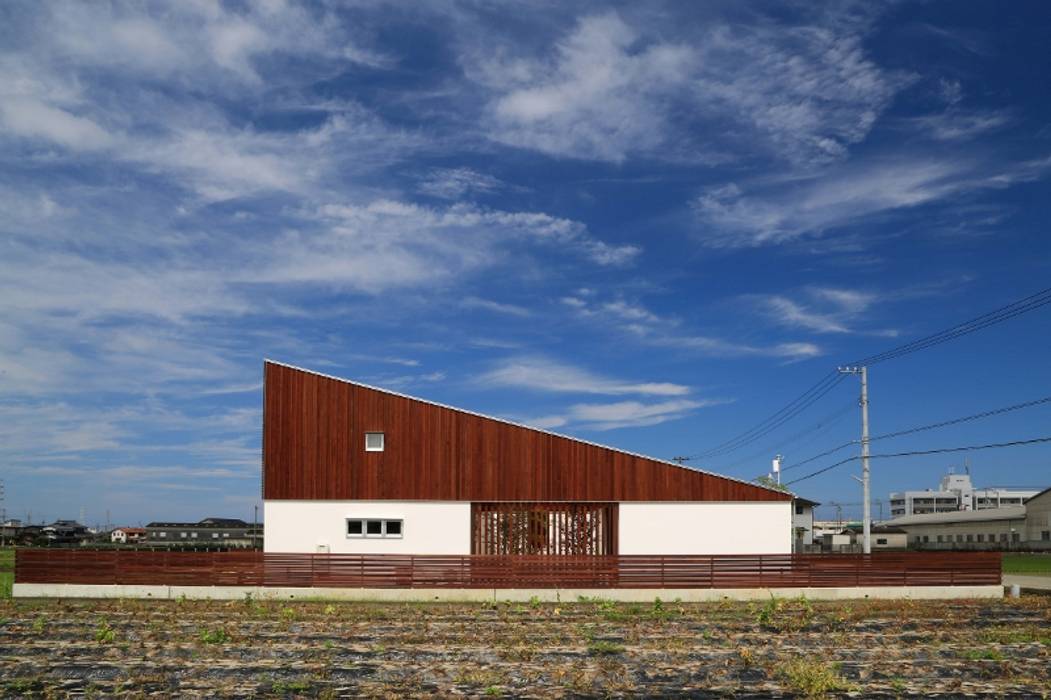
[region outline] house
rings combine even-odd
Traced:
[[[907,533],[904,529],[888,525],[873,525],[870,530],[871,550],[881,550],[906,549],[908,544]],[[860,551],[863,545],[863,527],[860,523],[848,525],[841,533],[850,537],[850,544]]]
[[[150,522],[146,527],[147,538],[151,544],[166,544],[176,546],[209,546],[240,547],[257,546],[260,528],[237,518],[220,518],[210,517],[195,523],[171,522]]]
[[[811,500],[796,496],[793,501],[792,529],[793,533],[793,552],[802,553],[815,546],[814,531],[814,508],[821,504]]]
[[[267,360],[264,366],[263,487],[266,552],[543,555],[790,553],[792,546],[792,495],[766,487],[326,375]]]
[[[110,534],[111,542],[124,544],[140,542],[146,540],[147,532],[146,528],[130,527],[121,527],[113,530]]]
[[[87,527],[75,521],[69,520],[57,520],[53,523],[45,526],[41,528],[40,532],[43,538],[50,544],[63,544],[78,543],[85,540],[90,539],[91,535]]]

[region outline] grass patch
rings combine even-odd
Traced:
[[[810,698],[818,698],[827,696],[832,693],[853,691],[853,686],[840,675],[836,665],[800,658],[788,661],[777,668],[777,674],[786,684],[793,693]]]
[[[588,645],[588,654],[599,656],[620,654],[625,651],[625,647],[618,643],[605,640],[595,640]]]
[[[199,638],[202,643],[209,644],[224,644],[230,642],[230,635],[222,628],[215,629],[207,629],[200,632]]]
[[[1051,554],[1008,554],[1004,553],[1002,561],[1002,573],[1051,576]]]
[[[0,548],[0,599],[12,598],[12,588],[14,577],[14,548]]]

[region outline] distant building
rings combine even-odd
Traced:
[[[51,524],[44,526],[40,531],[41,535],[50,543],[59,544],[77,543],[91,538],[92,534],[84,525],[72,520],[58,520]]]
[[[1046,489],[1026,500],[1024,504],[977,510],[917,514],[899,517],[888,522],[889,526],[900,528],[907,532],[909,547],[915,549],[953,549],[957,550],[988,549],[1000,550],[1021,549],[1051,550],[1051,489]]]
[[[793,501],[792,527],[793,533],[793,553],[804,553],[815,544],[814,535],[814,508],[821,504],[802,497],[796,497]]]
[[[151,522],[146,525],[146,538],[150,543],[159,544],[191,545],[196,544],[244,547],[262,543],[262,526],[255,526],[242,520],[233,518],[213,518],[204,519],[195,523],[173,522]]]
[[[907,533],[903,528],[887,525],[873,525],[870,530],[871,550],[906,549],[908,545]],[[863,526],[859,523],[848,525],[841,533],[850,537],[850,544],[857,547],[859,552],[863,546]]]
[[[113,530],[110,534],[111,542],[124,544],[140,542],[146,540],[147,532],[146,528],[128,527],[121,527]]]
[[[1038,489],[1020,489],[995,487],[975,489],[972,484],[970,474],[956,474],[951,472],[942,478],[938,490],[908,491],[890,494],[891,517],[896,518],[904,516],[978,510],[1011,506],[1020,506],[1025,500],[1037,494]]]

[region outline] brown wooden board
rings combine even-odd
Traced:
[[[791,495],[741,481],[502,421],[267,361],[264,367],[263,494],[266,499],[510,501],[787,501]],[[373,431],[385,433],[385,449],[381,452],[365,452],[364,433]]]
[[[281,554],[252,551],[204,552],[179,552],[52,549],[16,549],[15,583],[54,583],[152,585],[236,585],[302,587],[430,588],[753,588],[898,586],[997,585],[1001,582],[1001,554],[997,552],[919,552],[831,555],[776,555],[557,556]]]

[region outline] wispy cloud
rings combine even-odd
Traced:
[[[622,299],[604,302],[593,298],[592,294],[584,295],[562,297],[562,303],[572,309],[577,315],[616,331],[627,334],[638,342],[646,345],[704,354],[713,357],[772,357],[795,361],[817,356],[823,353],[817,344],[806,342],[777,342],[766,345],[740,342],[714,336],[691,333],[679,319],[662,317],[636,302],[629,302]]]
[[[569,407],[565,413],[555,414],[523,420],[525,424],[544,429],[571,427],[587,430],[602,431],[633,427],[645,427],[683,418],[696,409],[726,402],[714,400],[699,400],[678,399],[661,402],[647,403],[636,401],[626,401],[602,404],[576,404]]]
[[[780,325],[795,328],[800,328],[822,334],[841,334],[860,333],[890,337],[899,335],[896,329],[866,330],[857,329],[854,324],[860,321],[865,311],[880,300],[874,293],[839,288],[809,287],[804,290],[805,301],[778,294],[772,295],[753,295],[747,299],[754,303],[762,313]]]
[[[497,178],[466,167],[460,168],[437,168],[430,171],[423,179],[418,187],[418,191],[429,196],[449,200],[461,200],[468,197],[493,193],[509,186]]]
[[[690,393],[690,388],[684,385],[666,382],[636,382],[611,378],[595,374],[583,369],[541,357],[519,357],[502,361],[493,369],[477,377],[476,382],[484,387],[505,386],[546,392],[609,395],[636,395],[681,396]]]
[[[678,157],[731,150],[740,145],[724,139],[717,144],[697,141],[676,115],[687,114],[695,126],[698,120],[718,131],[728,121],[747,128],[747,139],[761,139],[773,155],[793,162],[810,163],[842,158],[848,146],[863,139],[895,94],[911,81],[911,77],[882,70],[866,56],[861,39],[870,19],[863,14],[815,13],[811,21],[792,26],[764,24],[691,27],[687,37],[677,40],[678,28],[668,26],[652,33],[612,12],[584,17],[540,56],[508,56],[503,47],[477,48],[467,56],[469,74],[495,94],[489,106],[489,135],[499,141],[557,156],[621,162],[631,155],[651,155],[674,141]]]
[[[469,296],[463,299],[460,304],[464,309],[479,309],[501,314],[525,318],[534,315],[531,310],[522,306]]]
[[[949,200],[965,193],[996,189],[1043,176],[1051,166],[1051,157],[991,168],[976,160],[943,156],[909,157],[858,162],[831,169],[817,177],[787,184],[757,185],[753,193],[733,184],[710,189],[697,196],[693,204],[702,228],[701,237],[703,244],[714,247],[733,248],[780,244],[806,237],[820,236],[828,231],[903,210]]]

